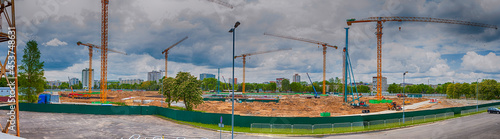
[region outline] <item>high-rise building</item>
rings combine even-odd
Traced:
[[[159,82],[159,81],[162,77],[162,75],[160,71],[157,71],[153,70],[152,72],[148,72],[148,80],[146,81],[155,81]]]
[[[89,70],[90,69],[86,68],[82,70],[82,84],[83,88],[88,88],[89,81]],[[96,79],[94,77],[95,73],[93,69],[91,70],[90,71],[92,71],[92,75],[91,73],[92,79]],[[93,82],[92,84],[94,84]]]
[[[386,77],[382,77],[382,91],[387,91],[388,87],[387,83],[387,79]],[[376,93],[377,89],[377,78],[375,75],[373,78],[373,84],[372,88],[374,92],[375,91]]]
[[[200,80],[202,80],[206,78],[215,78],[215,76],[216,75],[207,73],[203,73],[201,74],[200,75]]]
[[[300,82],[300,75],[299,74],[295,74],[293,77],[293,82]]]
[[[232,86],[233,83],[238,84],[237,79],[236,77],[233,82],[232,78],[229,78],[229,82]]]
[[[77,78],[70,78],[68,84],[70,85],[68,86],[78,85],[79,83],[79,79]]]

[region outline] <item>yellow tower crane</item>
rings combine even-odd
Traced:
[[[376,26],[377,30],[375,34],[377,35],[377,96],[376,96],[379,101],[383,98],[382,93],[382,57],[382,27],[383,29],[382,23],[384,23],[388,21],[396,21],[401,22],[405,21],[420,22],[432,22],[437,23],[456,24],[481,27],[498,29],[496,25],[491,25],[479,23],[470,22],[466,21],[462,21],[446,19],[433,18],[425,17],[400,17],[394,16],[396,17],[370,17],[359,20],[354,19],[347,19],[346,21],[348,26],[350,26],[354,23],[356,23],[377,22]]]
[[[89,75],[88,87],[89,91],[87,92],[92,93],[91,91],[92,87],[92,70],[93,72],[92,65],[92,60],[93,52],[93,48],[100,49],[101,49],[101,47],[89,43],[85,43],[85,44],[79,41],[78,43],[77,41],[77,45],[80,45],[87,46],[89,50],[89,72],[88,77]],[[109,51],[110,51],[126,55],[128,55],[124,52],[122,52],[111,49],[106,49]]]
[[[259,52],[251,53],[243,54],[238,56],[234,56],[234,60],[235,59],[239,57],[241,57],[243,60],[243,76],[242,89],[242,93],[245,93],[245,73],[246,57],[249,56],[261,54],[274,52],[286,50],[291,50],[291,48],[287,48],[289,49],[282,49],[267,51]]]
[[[307,39],[301,38],[297,38],[288,36],[278,35],[266,33],[263,34],[266,35],[273,36],[277,37],[289,39],[301,41],[306,42],[317,44],[323,46],[323,89],[322,93],[325,94],[326,92],[326,79],[325,75],[326,65],[326,51],[327,47],[331,47],[336,49],[339,47],[331,45],[330,45],[326,43],[318,41]]]
[[[188,36],[185,37],[176,43],[172,45],[163,51],[162,54],[165,54],[165,76],[167,79],[167,67],[168,55],[168,51],[172,48],[180,43],[185,40],[188,39]]]
[[[107,99],[107,60],[108,32],[108,8],[109,0],[101,0],[102,9],[101,18],[101,103],[105,103]]]

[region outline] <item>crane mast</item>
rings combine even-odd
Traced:
[[[101,102],[102,104],[106,103],[107,99],[107,56],[108,36],[108,8],[109,0],[101,0],[102,7],[101,24]]]
[[[292,37],[290,36],[276,35],[274,34],[264,33],[264,35],[274,36],[277,37],[289,39],[295,40],[312,43],[317,44],[323,47],[323,86],[322,90],[323,89],[322,93],[325,94],[326,94],[326,60],[326,51],[327,47],[331,47],[336,49],[339,47],[331,45],[330,45],[326,43],[318,41],[308,39]]]
[[[382,30],[383,26],[382,24],[388,21],[396,21],[401,22],[405,21],[420,22],[431,22],[438,23],[455,24],[473,26],[489,28],[497,29],[497,25],[491,25],[487,24],[456,20],[444,19],[425,17],[402,17],[395,16],[391,17],[370,17],[359,20],[354,19],[347,19],[346,21],[348,26],[350,26],[354,23],[358,23],[377,22],[376,28],[377,28],[376,34],[377,36],[377,100],[381,100],[383,96],[382,95],[382,34],[383,36]]]

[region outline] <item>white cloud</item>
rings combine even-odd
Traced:
[[[471,51],[472,52],[467,52],[462,59],[462,61],[463,61],[461,65],[464,70],[474,71],[491,72],[489,73],[496,72],[500,72],[500,66],[499,64],[500,60],[500,56],[498,56],[494,53],[490,52],[489,54],[483,56]]]
[[[45,43],[42,44],[45,46],[62,46],[67,45],[67,42],[61,41],[59,39],[55,38]]]

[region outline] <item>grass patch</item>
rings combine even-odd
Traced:
[[[332,134],[345,133],[362,132],[384,130],[418,125],[430,123],[450,119],[466,116],[487,112],[484,109],[483,111],[467,113],[468,114],[456,114],[453,116],[448,116],[446,117],[438,115],[434,116],[429,116],[409,117],[405,118],[405,123],[400,122],[395,119],[385,121],[383,120],[366,122],[362,123],[363,122],[353,123],[352,128],[350,123],[321,124],[314,125],[314,127],[309,124],[303,125],[297,124],[293,125],[285,124],[274,124],[272,128],[267,124],[252,127],[234,127],[235,132],[255,133],[274,134],[286,134],[299,135]],[[207,129],[216,130],[220,130],[217,124],[207,124],[192,122],[180,121],[159,115],[155,115],[161,118],[178,123],[192,126]],[[222,130],[226,132],[231,132],[231,125],[225,125]]]

